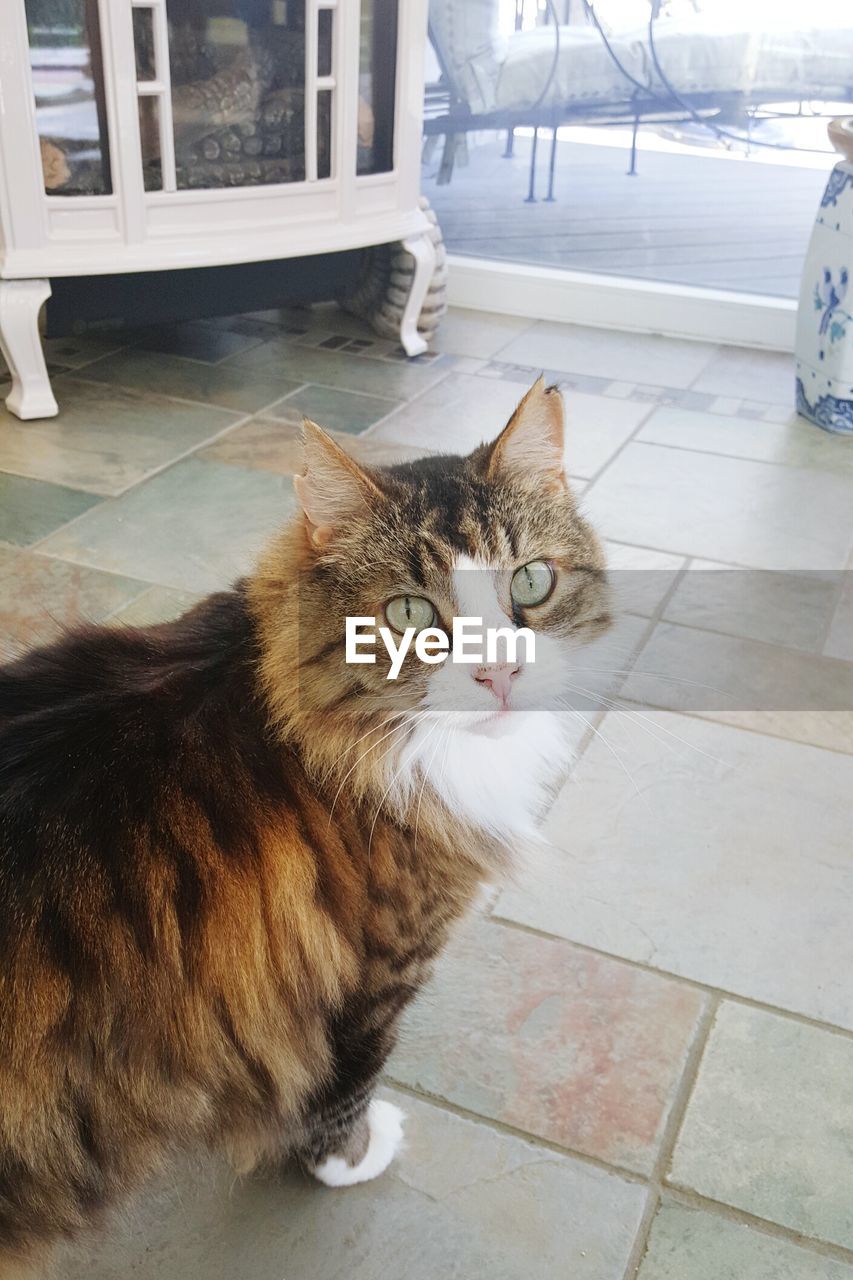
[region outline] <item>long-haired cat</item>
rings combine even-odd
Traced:
[[[383,469],[361,467],[314,424],[305,424],[306,471],[296,482],[301,511],[235,589],[212,596],[175,622],[139,629],[83,628],[0,669],[0,1277],[29,1273],[59,1240],[91,1224],[178,1145],[224,1146],[238,1170],[296,1157],[326,1185],[341,1186],[375,1177],[389,1164],[401,1139],[401,1114],[372,1096],[402,1010],[421,985],[453,922],[536,822],[564,769],[567,749],[557,705],[574,650],[609,625],[602,552],[563,477],[563,400],[539,380],[496,441],[464,457],[436,457]],[[535,631],[536,663],[427,664],[410,652],[394,681],[381,645],[373,665],[344,662],[345,617],[369,615],[397,630],[449,625],[456,614]]]

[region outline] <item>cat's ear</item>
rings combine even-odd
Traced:
[[[545,386],[544,377],[540,376],[521,401],[504,429],[488,451],[487,474],[490,479],[497,479],[501,475],[515,475],[521,478],[538,480],[548,489],[565,488],[564,459],[564,409],[562,397],[557,386]]]
[[[304,473],[294,477],[294,488],[304,513],[310,539],[317,548],[324,547],[338,528],[349,519],[368,509],[382,497],[381,492],[359,465],[317,424],[306,418],[303,422]]]

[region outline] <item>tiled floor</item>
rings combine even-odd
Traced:
[[[108,337],[49,343],[61,416],[24,425],[0,412],[0,652],[50,636],[61,622],[82,618],[145,622],[175,614],[246,567],[265,537],[290,513],[301,414],[317,417],[368,463],[471,447],[498,429],[541,366],[564,385],[569,417],[567,467],[626,584],[623,619],[595,667],[618,697],[578,729],[579,762],[547,821],[548,846],[525,854],[513,881],[458,933],[431,986],[410,1012],[387,1081],[410,1115],[407,1149],[394,1171],[375,1184],[333,1194],[300,1178],[233,1181],[218,1162],[182,1164],[139,1198],[100,1241],[80,1246],[60,1264],[65,1280],[302,1280],[433,1280],[437,1275],[479,1280],[853,1280],[853,591],[842,571],[853,568],[853,442],[824,435],[791,414],[791,362],[772,355],[466,313],[449,315],[433,354],[413,362],[332,308],[191,324],[125,345]],[[700,691],[739,686],[733,705]],[[790,697],[792,687],[809,691],[808,706]]]

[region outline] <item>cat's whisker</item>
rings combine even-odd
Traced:
[[[658,731],[673,739],[683,746],[690,748],[714,763],[723,767],[728,767],[725,761],[707,752],[679,736],[640,712],[627,709],[616,701],[598,692],[589,690],[577,685],[569,686],[572,691],[597,700],[610,709],[636,723],[643,722],[642,726],[652,726],[644,730],[651,736],[660,742],[671,751],[672,749],[658,737]]]
[[[333,799],[330,809],[327,830],[330,829],[335,806],[346,783],[351,775],[366,756],[388,738],[393,735],[411,728],[425,716],[427,712],[420,712],[412,719],[406,720],[392,729],[376,742],[370,745],[358,758],[344,776]],[[396,744],[392,742],[380,758],[381,762]]]
[[[432,766],[439,748],[444,744],[445,740],[452,730],[445,728],[442,735],[438,739],[431,755],[428,763],[423,771],[423,778],[417,801],[415,820],[413,853],[417,853],[417,846],[419,823],[419,816],[423,797],[426,786],[429,779]]]
[[[406,716],[408,712],[395,712],[376,725],[374,725],[352,742],[347,745],[332,762],[320,778],[320,784],[324,785],[344,756],[372,734],[378,732],[396,719]]]
[[[681,745],[687,747],[716,765],[726,769],[732,767],[729,762],[706,751],[671,731],[639,712],[627,709],[614,703],[612,709],[614,714],[621,715],[635,723],[643,722],[641,726],[649,725],[654,726],[645,730],[655,738],[657,730]]]
[[[616,750],[601,731],[593,722],[576,709],[572,709],[577,716],[582,720],[597,738],[601,740],[606,748],[616,760],[630,782],[637,796],[651,815],[652,811],[647,799],[641,791],[635,779]]]
[[[673,676],[666,673],[656,672],[634,667],[613,669],[593,667],[578,667],[573,664],[570,670],[584,674],[601,674],[630,676],[631,675],[643,675],[675,683],[684,684],[692,686],[716,693],[728,698],[734,698],[734,693],[730,690],[726,690],[701,682],[689,678]]]
[[[369,861],[375,827],[385,801],[399,778],[414,758],[417,750],[407,758],[402,761],[381,798],[370,829],[367,851],[367,856]],[[430,728],[423,742],[428,742],[438,727],[439,722],[437,722]]]
[[[452,724],[447,730],[446,735],[444,753],[442,760],[441,770],[436,790],[440,792],[442,791],[445,777],[450,745],[452,738]]]

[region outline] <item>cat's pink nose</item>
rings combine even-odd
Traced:
[[[508,707],[511,691],[512,680],[519,675],[521,670],[521,664],[503,663],[479,667],[474,672],[474,679],[480,684],[488,687],[494,696],[500,701],[503,708]]]

